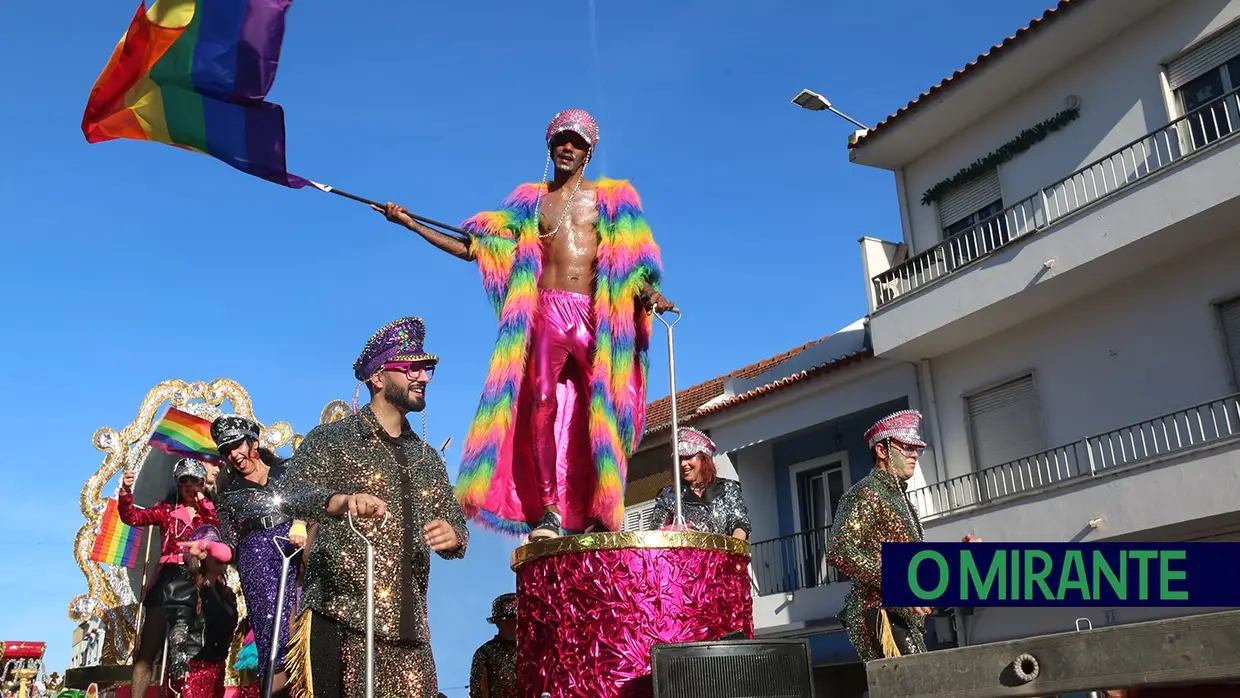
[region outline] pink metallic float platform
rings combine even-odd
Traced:
[[[753,626],[749,544],[729,536],[689,531],[640,531],[569,536],[526,544],[513,552],[512,567],[517,576],[518,614],[517,674],[522,696],[561,698],[649,698],[652,694],[650,654],[655,644],[717,640],[737,630],[752,638]]]

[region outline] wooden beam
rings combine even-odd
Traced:
[[[870,698],[1033,698],[1067,693],[1117,688],[1240,680],[1240,611],[1231,611],[1013,640],[874,661],[866,665]],[[1022,655],[1034,658],[1019,671],[1014,665]],[[1021,674],[1033,675],[1032,679],[1022,681]]]

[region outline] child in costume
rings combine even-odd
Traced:
[[[188,605],[173,603],[167,611],[174,620],[174,629],[170,644],[170,667],[171,687],[183,698],[223,698],[228,655],[237,631],[238,621],[237,597],[225,581],[226,565],[232,558],[232,550],[224,544],[217,526],[205,525],[194,530],[181,545],[188,550],[192,547],[207,552],[202,558],[186,553],[187,567],[194,586]],[[258,696],[257,684],[242,688],[241,695],[249,698]]]
[[[145,615],[131,681],[135,695],[144,695],[149,684],[151,668],[156,655],[163,646],[169,619],[165,609],[171,602],[183,607],[193,592],[193,585],[188,575],[181,545],[191,532],[203,525],[217,526],[219,522],[214,506],[204,495],[206,468],[196,459],[183,458],[174,465],[173,472],[178,487],[165,499],[144,510],[134,505],[132,489],[136,476],[131,470],[123,475],[118,500],[118,513],[122,521],[131,526],[158,526],[162,539],[159,567],[152,582],[144,592],[142,601]]]

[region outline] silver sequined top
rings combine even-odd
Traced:
[[[267,484],[259,485],[247,480],[238,473],[229,472],[225,486],[216,493],[216,506],[224,541],[235,549],[245,534],[250,531],[249,522],[257,522],[266,516],[271,520],[293,518],[284,511],[283,500],[280,495],[282,479],[287,471],[283,464],[270,467]]]
[[[730,535],[737,529],[744,530],[747,536],[752,532],[748,510],[742,495],[740,482],[718,477],[703,493],[701,497],[697,496],[688,485],[682,482],[682,503],[685,520],[696,530],[726,535]],[[651,529],[656,530],[672,524],[675,517],[675,493],[671,486],[666,486],[659,492],[652,515]]]
[[[289,462],[283,482],[285,510],[298,518],[316,520],[318,528],[307,566],[301,605],[363,633],[365,625],[365,546],[343,517],[327,517],[324,512],[327,501],[337,493],[368,493],[387,503],[389,518],[380,532],[378,522],[360,521],[355,524],[375,543],[375,637],[390,642],[429,643],[426,600],[430,568],[430,550],[423,540],[422,528],[433,519],[445,520],[456,532],[461,545],[456,550],[438,553],[444,559],[464,558],[469,533],[439,452],[422,441],[404,421],[401,437],[388,437],[368,405],[358,413],[312,429]]]

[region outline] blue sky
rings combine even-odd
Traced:
[[[603,139],[589,173],[631,179],[641,193],[668,271],[665,292],[686,311],[677,336],[679,386],[687,386],[836,330],[865,313],[858,237],[899,238],[899,223],[891,174],[848,164],[845,143],[852,126],[830,114],[801,111],[788,101],[803,86],[824,93],[852,117],[871,125],[1041,13],[1052,0],[904,0],[844,6],[807,0],[508,3],[414,3],[377,0],[358,13],[342,3],[299,0],[290,11],[283,61],[271,98],[286,107],[290,170],[374,198],[395,200],[426,216],[454,222],[494,205],[518,182],[536,180],[544,167],[541,134],[553,113],[580,106],[598,116]],[[0,58],[6,70],[6,108],[0,111],[0,326],[0,466],[5,482],[0,510],[0,640],[47,640],[49,668],[66,668],[72,629],[64,608],[86,583],[73,561],[70,542],[81,524],[77,494],[102,457],[90,442],[97,427],[127,425],[148,390],[161,380],[235,378],[250,392],[260,421],[288,420],[304,434],[327,402],[352,394],[350,365],[371,332],[393,318],[413,313],[427,319],[430,349],[444,358],[428,396],[431,441],[455,437],[447,460],[454,479],[462,439],[478,396],[495,329],[474,268],[442,254],[358,204],[312,191],[291,191],[241,174],[205,157],[146,142],[86,145],[79,126],[88,91],[135,10],[136,0],[96,0],[49,19],[45,3],[5,3],[0,10]],[[493,633],[484,621],[490,600],[515,584],[507,566],[511,542],[477,532],[466,561],[436,562],[432,575],[431,618],[442,691],[463,697],[471,652]],[[652,399],[667,393],[666,348],[659,341],[652,358]]]

